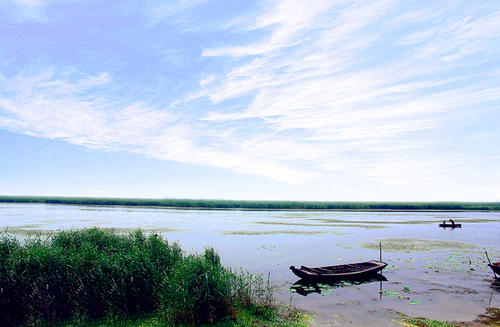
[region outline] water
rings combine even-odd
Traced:
[[[351,212],[188,210],[145,208],[28,204],[0,204],[0,228],[23,237],[34,231],[48,232],[63,229],[74,229],[95,226],[126,231],[138,228],[159,232],[172,241],[178,241],[187,252],[199,252],[209,245],[217,249],[226,265],[243,269],[253,273],[270,274],[271,278],[279,287],[276,297],[281,301],[314,313],[313,324],[334,326],[355,325],[397,325],[392,319],[398,318],[398,311],[407,315],[443,320],[471,321],[491,307],[500,307],[500,292],[493,285],[492,273],[487,266],[483,250],[487,249],[493,261],[500,260],[500,212]],[[291,285],[298,280],[289,269],[290,265],[322,266],[378,259],[378,241],[383,245],[383,260],[390,264],[384,271],[385,281],[331,288],[325,285],[321,294],[313,292],[305,296],[289,291]],[[454,230],[438,228],[437,223],[449,218],[461,223],[463,228]]]

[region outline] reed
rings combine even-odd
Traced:
[[[92,229],[65,231],[49,236],[38,235],[22,241],[6,234],[0,236],[0,318],[0,327],[18,325],[37,326],[50,322],[74,321],[85,322],[99,320],[116,321],[152,313],[161,319],[163,325],[168,326],[213,323],[232,318],[239,309],[257,306],[272,305],[272,287],[257,277],[244,273],[237,273],[221,265],[219,255],[212,249],[207,249],[201,254],[185,254],[176,243],[171,243],[156,234],[146,234],[139,230],[126,235],[110,230]]]
[[[35,203],[58,204],[87,205],[132,206],[163,207],[190,208],[213,209],[239,209],[262,210],[380,210],[437,210],[444,211],[448,210],[463,211],[500,211],[500,202],[356,202],[296,201],[262,201],[216,200],[172,199],[143,199],[121,198],[99,198],[77,197],[49,197],[27,196],[0,196],[0,203]]]

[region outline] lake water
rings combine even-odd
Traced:
[[[170,241],[178,241],[186,252],[198,252],[209,246],[217,248],[225,265],[267,275],[279,286],[276,296],[280,301],[314,313],[313,324],[333,326],[398,325],[391,319],[398,319],[398,312],[413,316],[444,320],[469,321],[486,312],[489,307],[500,307],[500,287],[495,286],[492,273],[486,265],[485,248],[493,261],[500,261],[500,212],[349,212],[202,210],[29,204],[0,204],[0,229],[24,237],[31,232],[82,228],[95,226],[126,231],[138,228],[160,232]],[[383,260],[390,264],[383,272],[387,280],[357,285],[322,285],[320,294],[314,287],[306,287],[307,297],[289,289],[298,280],[289,269],[289,265],[323,266],[378,259],[378,242],[383,246]],[[448,217],[463,224],[461,229],[442,229],[436,225]]]

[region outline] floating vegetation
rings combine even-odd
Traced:
[[[399,292],[395,291],[380,291],[379,294],[383,295],[381,296],[393,297],[393,298],[397,297],[401,295]]]
[[[401,221],[377,221],[355,220],[338,219],[332,218],[310,218],[310,220],[321,222],[325,224],[330,223],[339,223],[362,224],[382,224],[380,225],[389,224],[426,224],[435,223],[438,221],[434,220],[423,220]]]
[[[368,242],[360,244],[362,247],[370,249],[378,249],[379,245],[379,242],[382,242],[383,251],[390,252],[404,252],[408,253],[413,252],[424,252],[434,250],[440,250],[451,249],[455,250],[460,249],[464,250],[477,249],[476,245],[460,242],[436,240],[429,240],[406,238],[388,238],[390,239],[377,240],[374,242]]]
[[[478,318],[472,321],[464,322],[448,322],[436,320],[429,319],[420,317],[418,318],[412,318],[400,313],[401,318],[399,322],[402,326],[407,327],[446,327],[469,326],[499,326],[500,316],[500,309],[492,307],[488,308],[486,313],[479,315]]]
[[[303,235],[312,235],[327,234],[344,235],[344,233],[336,231],[304,231],[284,230],[276,230],[272,231],[230,231],[222,232],[223,235],[271,235],[282,234]]]
[[[353,223],[351,224],[342,223],[338,224],[328,223],[330,224],[324,223],[320,224],[308,223],[294,223],[284,222],[264,221],[255,222],[256,224],[273,225],[299,226],[314,227],[350,227],[370,229],[378,229],[387,228],[389,227],[369,224],[366,223],[362,224]]]
[[[409,296],[405,296],[400,293],[400,292],[392,290],[388,290],[384,291],[379,291],[380,296],[384,296],[401,300],[408,300],[409,305],[418,305],[422,304],[422,301],[418,300],[411,300]],[[409,287],[404,287],[402,292],[409,292]]]
[[[424,318],[413,318],[405,317],[401,319],[400,324],[405,327],[455,327],[456,325],[441,321],[428,319]]]
[[[264,245],[262,245],[256,248],[266,250],[272,251],[276,249],[277,247],[274,245],[268,245],[270,246]]]

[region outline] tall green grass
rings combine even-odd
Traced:
[[[0,202],[9,203],[36,203],[59,204],[94,205],[112,205],[135,206],[169,207],[190,208],[223,209],[243,209],[266,210],[272,209],[283,210],[289,209],[290,210],[455,210],[496,211],[500,211],[500,202],[321,202],[287,201],[244,201],[222,200],[203,200],[181,199],[137,199],[115,198],[51,197],[19,196],[0,196]]]
[[[17,325],[38,326],[45,323],[71,320],[83,322],[101,319],[116,320],[152,313],[160,317],[162,324],[168,326],[213,323],[233,317],[237,309],[259,305],[272,306],[272,288],[261,279],[248,274],[236,273],[222,266],[218,255],[212,248],[199,255],[185,255],[176,243],[169,243],[156,234],[145,235],[141,230],[126,236],[110,230],[92,229],[61,232],[48,237],[36,236],[22,242],[11,236],[3,234],[0,239],[0,327]]]

